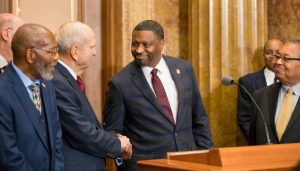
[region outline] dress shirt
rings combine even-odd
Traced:
[[[37,79],[33,81],[22,72],[12,61],[12,65],[15,70],[20,78],[21,78],[22,81],[27,90],[28,93],[31,100],[33,101],[33,97],[31,84],[32,85],[34,83],[38,84],[38,90],[40,93],[40,80]]]
[[[279,93],[277,105],[275,118],[275,122],[276,124],[278,119],[279,115],[278,117],[280,111],[283,98],[289,88],[288,86],[283,85],[281,88]],[[294,90],[293,96],[294,94],[294,104],[293,108],[294,106],[294,109],[298,101],[300,93],[300,83],[295,84],[297,85],[292,86],[293,92]]]
[[[4,57],[0,54],[0,68],[1,68],[7,65],[8,63]]]
[[[173,115],[175,124],[176,122],[178,107],[178,92],[174,81],[172,78],[171,74],[167,65],[162,56],[160,61],[155,68],[158,69],[157,75],[161,81],[163,85],[168,98]],[[147,81],[150,87],[154,94],[155,94],[155,92],[153,88],[152,82],[151,80],[152,76],[151,72],[153,68],[152,67],[144,66],[143,65],[142,70]]]
[[[275,73],[266,67],[265,67],[264,71],[264,75],[266,79],[267,86],[268,86],[274,83]]]

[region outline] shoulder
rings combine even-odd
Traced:
[[[275,94],[275,92],[280,90],[282,84],[279,82],[277,83],[275,83],[270,85],[257,90],[257,91],[254,92],[254,96],[261,96],[266,94],[270,92],[274,92]]]
[[[140,69],[140,67],[133,61],[132,61],[115,74],[111,79],[111,81],[115,81],[120,80],[128,79],[129,76],[130,78],[131,73],[135,71],[134,70],[138,69],[136,68]]]
[[[240,83],[247,82],[251,82],[259,77],[264,75],[263,70],[261,70],[256,72],[250,73],[242,77],[240,77],[239,81]]]

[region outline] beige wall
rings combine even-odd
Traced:
[[[12,13],[13,13],[21,17],[28,23],[35,23],[43,25],[47,27],[53,32],[57,30],[60,25],[68,21],[73,21],[78,19],[78,0],[11,0],[12,4]]]

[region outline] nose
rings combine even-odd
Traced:
[[[140,53],[144,52],[144,47],[141,43],[136,49],[136,52],[140,54]]]

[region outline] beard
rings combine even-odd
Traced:
[[[53,77],[54,70],[52,70],[52,67],[54,67],[52,63],[50,63],[46,64],[42,59],[39,59],[34,65],[35,68],[38,73],[39,73],[40,77],[46,80],[51,80]]]

